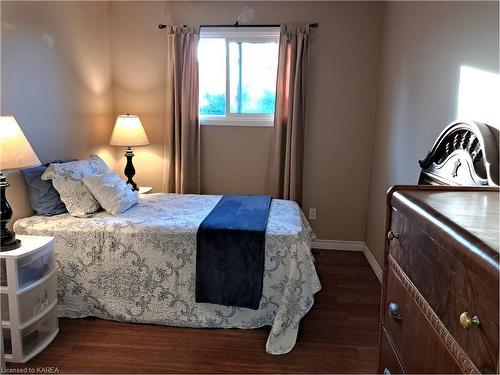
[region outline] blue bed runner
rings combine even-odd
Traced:
[[[209,303],[258,309],[262,293],[265,255],[265,234],[271,201],[271,196],[258,196],[224,195],[214,208],[203,221],[198,229],[197,235],[196,274],[196,302]]]

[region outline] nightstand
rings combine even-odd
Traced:
[[[141,194],[147,194],[152,192],[152,187],[139,187],[139,189],[138,193]]]
[[[54,255],[54,238],[43,236],[29,236],[20,235],[16,237],[22,241],[21,247],[10,251],[0,252],[0,274],[1,322],[4,352],[6,362],[12,362],[25,363],[35,356],[51,343],[58,333],[57,296],[57,274]]]

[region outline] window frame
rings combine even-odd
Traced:
[[[216,27],[212,28],[205,28],[200,31],[200,39],[224,39],[226,47],[226,90],[225,94],[226,104],[226,115],[205,115],[199,114],[200,125],[231,126],[251,126],[274,127],[274,113],[270,114],[251,114],[231,113],[230,108],[230,70],[229,66],[230,61],[229,46],[230,42],[239,42],[262,43],[277,42],[279,47],[280,27],[257,27],[253,28],[237,27]]]

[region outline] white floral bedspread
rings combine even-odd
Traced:
[[[15,230],[18,234],[55,236],[58,277],[59,316],[75,318],[90,316],[114,320],[188,327],[252,328],[272,326],[266,345],[267,353],[282,354],[291,351],[295,344],[300,321],[313,305],[314,294],[321,289],[310,248],[310,241],[315,236],[296,202],[281,200],[272,201],[266,233],[264,285],[260,308],[256,310],[195,302],[196,233],[199,225],[222,197],[212,195],[159,194],[140,195],[140,203],[117,217],[100,211],[91,218],[78,218],[65,214],[49,217],[33,216],[15,222]]]

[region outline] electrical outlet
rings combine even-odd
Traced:
[[[311,220],[315,220],[316,218],[316,208],[310,208],[309,211],[309,219]]]

